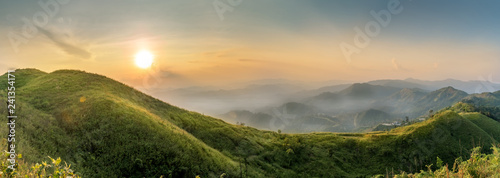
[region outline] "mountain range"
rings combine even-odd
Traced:
[[[233,125],[216,118],[183,109],[164,102],[104,76],[75,70],[59,70],[47,73],[34,69],[20,69],[15,71],[16,79],[16,112],[18,116],[16,128],[16,148],[24,163],[40,162],[48,156],[63,158],[80,175],[84,177],[229,177],[361,177],[384,174],[387,170],[417,172],[433,162],[438,157],[451,166],[457,157],[467,158],[473,147],[482,146],[482,152],[491,153],[489,146],[498,143],[500,134],[499,92],[468,95],[457,103],[435,112],[425,121],[386,131],[363,133],[327,133],[287,134],[280,131],[265,131],[242,125]],[[315,116],[306,118],[320,126],[333,127],[325,123],[342,123],[342,118],[316,112],[314,107],[299,102],[286,104],[272,111],[290,108],[282,117],[309,115],[312,110]],[[416,101],[428,101],[427,95],[433,95],[454,100],[460,96],[461,92],[450,87],[427,94]],[[0,76],[0,107],[6,108],[7,89],[7,74]],[[367,115],[376,115],[382,120],[388,116],[374,109],[354,114],[358,123],[363,124]],[[338,93],[343,97],[351,97],[349,93],[365,90],[351,89]],[[0,133],[7,133],[7,127],[0,127]],[[6,115],[6,110],[0,110],[0,114]],[[383,92],[389,96],[395,95]]]
[[[247,82],[242,82],[236,85],[240,87],[230,89],[224,88],[197,86],[182,88],[176,88],[173,86],[169,89],[156,90],[149,92],[153,96],[178,106],[197,111],[213,116],[217,116],[233,110],[245,110],[256,111],[265,107],[278,106],[287,102],[296,102],[325,93],[336,93],[348,88],[356,83],[348,81],[333,81],[312,83],[281,79],[269,79]],[[481,81],[477,80],[469,81],[463,81],[450,79],[435,81],[429,81],[409,78],[404,80],[380,80],[368,81],[360,84],[369,84],[375,86],[389,87],[402,89],[406,88],[411,89],[420,89],[428,92],[433,91],[450,86],[458,90],[464,91],[469,94],[487,92],[492,92],[500,90],[500,84],[493,83],[489,81]]]
[[[252,112],[248,111],[244,114],[246,119],[240,119],[237,113],[232,113],[231,119],[227,119],[226,115],[220,115],[220,117],[232,123],[239,122],[247,123],[251,126],[263,129],[268,129],[273,130],[273,127],[267,127],[273,118],[281,118],[282,113],[287,113],[288,118],[286,123],[282,123],[281,129],[286,132],[294,133],[331,131],[332,132],[351,132],[370,131],[379,124],[404,120],[407,116],[411,120],[427,116],[430,111],[437,111],[460,101],[470,95],[469,94],[450,86],[445,87],[434,91],[430,91],[419,88],[401,88],[399,87],[408,86],[415,87],[420,85],[411,85],[407,82],[383,80],[385,81],[375,81],[367,83],[355,83],[346,88],[336,92],[324,92],[315,96],[300,99],[294,102],[298,107],[286,107],[290,102],[281,105],[277,107],[272,106],[255,111],[260,115],[265,115],[266,120],[260,120],[266,123],[257,123],[248,119],[256,116],[252,116]],[[319,114],[332,118],[336,118],[327,123],[323,123],[320,128],[310,129],[315,127],[308,124],[307,120],[316,118]],[[300,112],[295,111],[298,108]]]

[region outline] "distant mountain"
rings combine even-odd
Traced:
[[[428,92],[424,90],[417,88],[404,88],[388,97],[386,99],[387,102],[395,102],[398,104],[402,104],[414,102],[420,99],[425,96]]]
[[[201,86],[171,89],[158,89],[147,92],[156,97],[181,107],[197,111],[214,116],[228,112],[232,110],[247,110],[254,111],[280,105],[287,102],[298,102],[310,104],[315,103],[314,105],[323,109],[331,109],[336,110],[347,109],[349,113],[354,110],[358,112],[370,105],[374,105],[374,102],[381,102],[381,98],[387,97],[394,92],[405,88],[412,89],[420,89],[425,92],[431,92],[449,86],[470,93],[490,92],[500,90],[500,84],[496,84],[486,81],[461,81],[452,79],[436,81],[428,81],[409,78],[404,80],[379,80],[369,81],[365,83],[354,83],[346,81],[306,82],[294,80],[281,79],[277,79],[267,79],[243,82],[234,85],[235,89]],[[336,93],[349,101],[357,97],[364,101],[350,104],[348,106],[340,105],[335,105],[336,101],[325,99],[329,97],[334,98]],[[376,106],[373,108],[389,112],[393,108],[385,106]],[[323,96],[315,98],[320,99],[309,103],[307,101],[314,97],[323,94]],[[356,105],[357,105],[363,109],[357,109]]]
[[[467,92],[472,93],[478,91],[490,90],[500,86],[496,84],[483,81],[461,81],[452,79],[437,81],[425,81],[410,78],[405,80],[376,80],[365,83],[343,84],[326,86],[315,89],[306,89],[300,82],[282,79],[273,79],[253,81],[251,85],[237,89],[223,90],[204,87],[193,87],[173,90],[163,91],[160,98],[179,106],[198,111],[214,116],[218,116],[231,123],[237,122],[263,129],[270,129],[269,122],[278,115],[296,118],[298,120],[287,124],[290,132],[325,131],[323,127],[315,127],[320,130],[306,129],[301,130],[297,123],[306,124],[303,120],[315,119],[315,114],[323,114],[332,118],[336,118],[340,127],[330,128],[330,131],[351,131],[357,127],[353,125],[355,114],[372,109],[381,111],[390,115],[392,120],[402,119],[406,117],[414,118],[428,114],[430,109],[436,111],[449,106],[467,96]],[[299,109],[285,109],[294,105],[286,106],[288,102],[307,109],[303,111]],[[251,113],[241,113],[244,110]],[[306,126],[311,129],[316,126]]]
[[[369,109],[369,110],[357,113],[354,117],[354,126],[358,128],[361,127],[371,127],[380,123],[388,122],[392,121],[392,117],[389,114],[382,111],[377,110],[373,109]]]
[[[289,133],[300,133],[321,132],[344,132],[348,131],[346,130],[340,125],[341,121],[338,118],[322,114],[314,114],[316,115],[301,116],[303,117],[296,118],[283,129],[285,131]]]
[[[381,122],[393,121],[394,117],[383,111],[372,109],[378,101],[393,95],[398,92],[405,92],[400,88],[372,85],[366,84],[354,84],[336,93],[328,92],[322,93],[316,96],[306,99],[302,102],[289,102],[277,107],[268,107],[251,114],[247,112],[236,114],[238,111],[232,111],[220,117],[226,118],[233,123],[237,120],[237,122],[244,122],[254,126],[259,125],[253,121],[248,121],[249,118],[256,118],[255,113],[264,113],[267,115],[262,117],[279,119],[281,120],[285,119],[283,130],[289,132],[333,131],[336,132],[348,132],[358,128],[371,126]],[[420,90],[414,89],[416,94],[420,94]],[[270,127],[264,126],[258,128],[267,129]],[[230,115],[237,116],[233,118],[227,117]]]
[[[360,112],[364,110],[370,109],[373,105],[378,100],[385,98],[398,91],[402,89],[400,88],[390,87],[375,85],[364,83],[357,83],[352,85],[347,88],[335,93],[329,92],[322,93],[322,94],[305,99],[302,102],[306,103],[315,107],[321,109],[330,113],[347,112]]]
[[[298,120],[287,125],[289,131],[298,132],[306,132],[306,130],[317,131],[329,131],[342,132],[357,131],[362,128],[371,127],[381,123],[402,120],[406,117],[415,118],[425,115],[428,115],[430,110],[437,111],[460,101],[469,95],[452,87],[447,87],[431,92],[417,88],[400,88],[389,86],[374,85],[364,83],[360,84],[354,84],[338,92],[326,92],[304,100],[300,103],[295,102],[284,104],[274,110],[285,111],[288,116]],[[320,127],[316,127],[318,130],[302,129],[296,123],[306,124],[308,120],[313,120],[318,113],[335,119],[334,127]],[[260,110],[275,118],[275,113],[271,112],[271,106],[266,110]],[[378,81],[381,84],[388,81]],[[296,109],[285,109],[286,107]],[[309,128],[315,128],[311,126],[306,126]]]
[[[392,94],[397,91],[401,90],[401,88],[400,88],[389,86],[372,85],[367,83],[356,83],[345,89],[338,92],[338,94],[352,98],[372,99],[383,98],[388,96]]]
[[[410,118],[414,118],[422,115],[426,115],[431,110],[436,111],[452,105],[457,102],[469,95],[463,91],[459,90],[452,87],[447,87],[428,93],[422,92],[422,90],[416,89],[405,89],[398,93],[388,98],[384,101],[382,103],[386,104],[393,109],[388,111],[396,116],[402,117],[409,116]],[[393,102],[392,104],[389,102]]]
[[[243,110],[236,110],[217,116],[222,119],[223,119],[227,122],[234,124],[242,124],[250,126],[267,130],[271,130],[269,124],[273,118],[273,116],[268,114],[262,113],[253,113],[249,111]]]
[[[468,96],[463,99],[463,102],[472,104],[476,106],[483,106],[496,107],[500,107],[500,91],[496,91],[498,92],[491,93],[485,92],[486,93],[477,94],[473,94]]]
[[[269,84],[261,85],[259,84],[249,85],[243,88],[226,90],[220,89],[214,89],[210,87],[193,87],[176,89],[172,90],[158,91],[152,94],[161,99],[181,107],[202,112],[214,116],[233,110],[253,110],[268,106],[277,105],[282,103],[288,101],[291,96],[304,89],[299,86],[286,83],[284,84]]]
[[[323,93],[335,93],[345,89],[351,86],[353,84],[338,84],[340,85],[335,85],[327,86],[316,89],[311,90],[307,90],[301,91],[293,95],[297,95],[293,98],[297,98],[300,99],[314,96],[319,95]]]
[[[231,123],[242,123],[246,125],[256,127],[267,130],[279,129],[289,133],[299,133],[321,131],[331,131],[333,126],[334,127],[341,123],[338,118],[323,114],[316,108],[312,106],[295,102],[289,102],[277,107],[273,107],[267,108],[258,112],[254,112],[237,110],[232,111],[219,116],[221,118]]]
[[[314,114],[317,112],[317,109],[309,105],[304,104],[296,102],[288,102],[277,108],[279,110],[277,111],[282,111],[287,114],[298,115],[300,116]]]
[[[437,81],[427,81],[410,78],[408,79],[403,80],[405,81],[421,85],[424,87],[418,87],[420,88],[430,90],[434,90],[445,87],[450,86],[459,90],[465,91],[466,92],[470,94],[475,93],[489,92],[493,92],[499,90],[500,90],[500,84],[498,84],[492,83],[488,81],[480,81],[476,80],[470,81],[462,81],[453,79],[449,79]]]
[[[385,86],[399,88],[415,88],[425,89],[429,88],[425,85],[420,84],[407,81],[403,80],[373,80],[375,81],[371,81],[367,82],[367,84]]]
[[[430,110],[432,109],[436,111],[446,107],[450,106],[468,96],[469,95],[465,92],[460,90],[458,90],[452,87],[446,87],[432,92],[428,94],[421,99],[417,101],[416,105],[421,107],[422,110]]]

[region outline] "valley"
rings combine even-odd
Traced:
[[[234,110],[218,116],[228,122],[233,123],[244,123],[256,128],[275,131],[279,129],[285,132],[292,133],[325,132],[364,132],[371,131],[380,124],[386,123],[401,122],[407,119],[416,121],[422,118],[427,118],[434,111],[438,111],[455,103],[469,96],[469,94],[450,86],[444,87],[433,91],[429,91],[421,88],[431,88],[420,84],[398,81],[389,82],[373,81],[373,82],[353,84],[344,89],[336,91],[326,91],[320,94],[295,100],[296,101],[287,102],[278,107],[272,106],[264,107],[253,111],[245,110]],[[411,87],[422,87],[420,88],[401,88],[406,86]],[[278,125],[273,121],[278,120]]]

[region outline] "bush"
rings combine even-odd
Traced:
[[[492,146],[493,154],[483,154],[480,152],[481,148],[479,147],[474,148],[471,154],[471,158],[465,161],[458,157],[450,170],[448,165],[443,166],[434,171],[431,170],[432,165],[428,165],[428,171],[421,170],[420,173],[412,174],[407,174],[403,172],[402,174],[393,176],[397,178],[401,178],[440,177],[500,177],[500,149],[496,146]],[[437,165],[443,162],[438,158]]]
[[[0,159],[3,160],[0,167],[1,171],[0,173],[0,177],[21,177],[19,176],[26,177],[35,177],[39,178],[44,177],[56,178],[79,177],[71,168],[70,170],[70,165],[66,164],[67,163],[62,164],[62,160],[59,158],[55,159],[48,157],[51,160],[48,162],[42,162],[41,164],[37,163],[33,165],[28,164],[24,162],[21,158],[23,158],[21,154],[17,155],[16,164],[16,169],[13,170],[8,167],[12,164],[7,161],[7,157],[11,154],[4,150],[4,154],[0,154]]]

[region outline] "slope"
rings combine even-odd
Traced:
[[[347,177],[366,176],[383,173],[388,167],[408,171],[434,161],[436,155],[448,162],[470,149],[480,140],[483,145],[491,144],[496,141],[491,135],[496,133],[482,124],[476,124],[451,111],[445,111],[422,123],[396,129],[389,132],[376,132],[364,134],[338,134],[332,133],[286,134],[257,130],[249,127],[230,125],[218,119],[181,109],[148,96],[130,87],[100,75],[70,70],[61,70],[50,73],[38,73],[17,88],[16,92],[18,107],[18,150],[28,162],[39,162],[47,156],[60,157],[72,164],[75,170],[85,177],[159,177],[163,175],[174,177],[218,177],[224,173],[231,177]],[[19,80],[28,79],[23,73],[31,73],[24,70],[18,70],[15,75]],[[5,107],[6,89],[1,89],[0,93],[1,107]],[[6,79],[4,74],[0,79],[0,84],[4,87]],[[0,132],[7,133],[6,128],[0,126]],[[418,151],[423,148],[432,151]],[[1,114],[5,114],[5,110],[0,110]]]
[[[197,174],[208,175],[212,174],[219,175],[227,171],[236,170],[236,162],[197,139],[174,124],[160,117],[138,104],[141,99],[145,102],[151,103],[160,102],[128,87],[105,77],[76,71],[63,70],[39,76],[17,89],[17,101],[20,105],[18,111],[20,117],[18,130],[22,130],[25,134],[20,133],[19,150],[31,150],[32,154],[26,154],[27,161],[39,161],[40,154],[61,157],[73,163],[83,176],[110,176],[114,175],[141,176],[152,176],[169,175],[185,177],[191,177]],[[24,70],[19,70],[16,78],[24,78]],[[236,174],[234,171],[227,174]],[[169,106],[165,109],[174,107]]]

